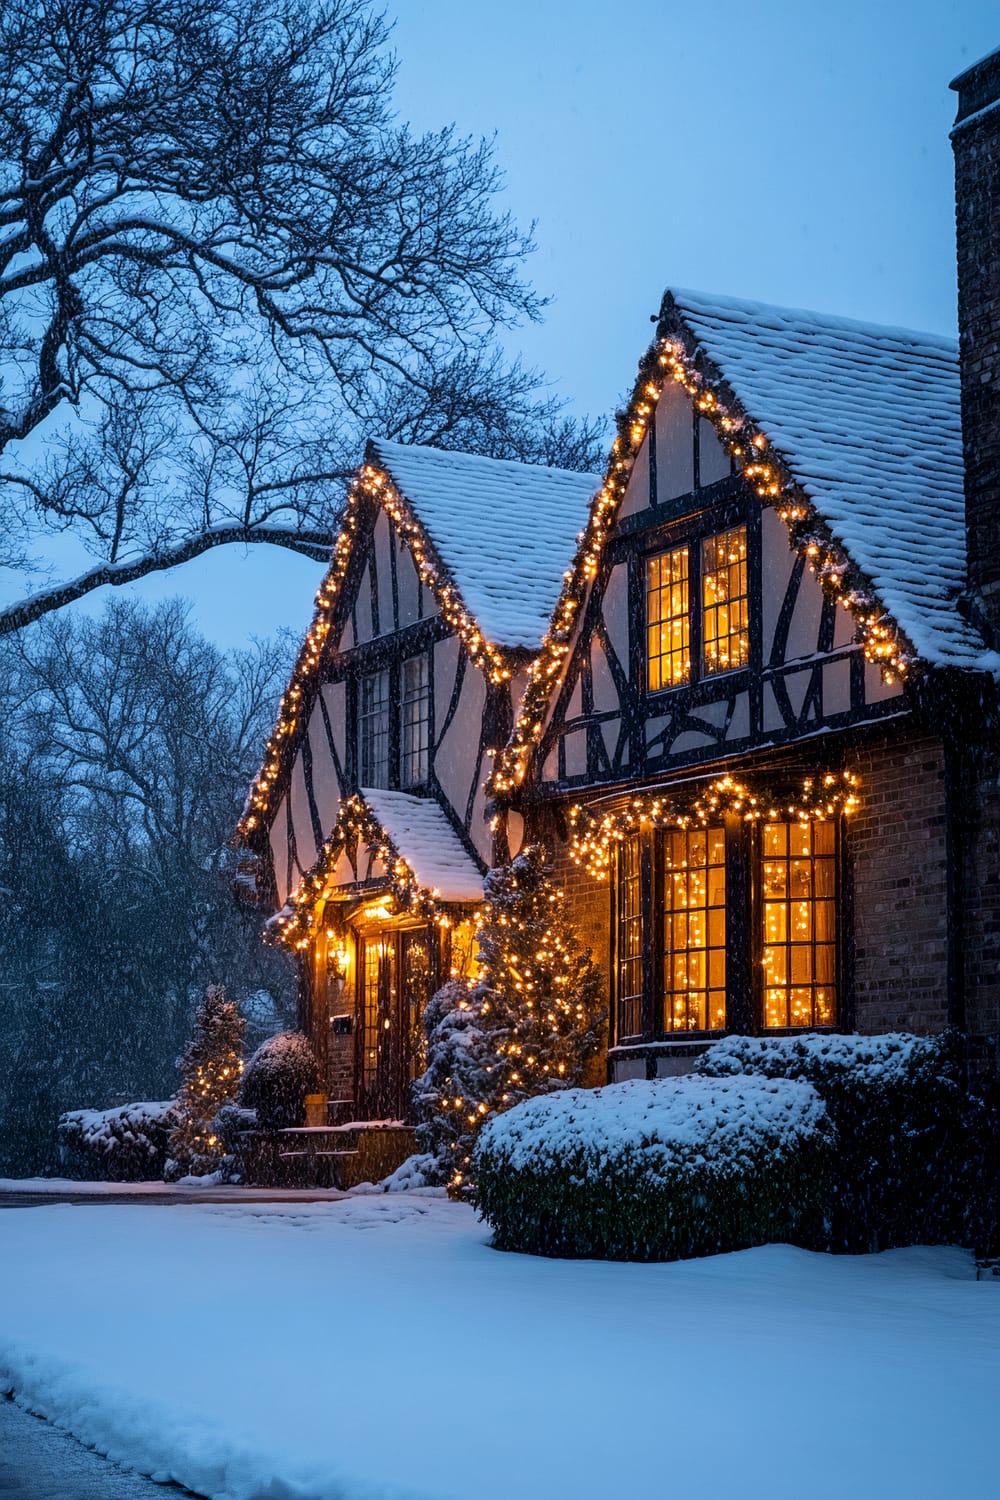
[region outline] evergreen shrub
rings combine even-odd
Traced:
[[[308,1040],[301,1032],[280,1032],[260,1045],[247,1064],[240,1087],[238,1103],[245,1109],[255,1111],[258,1125],[265,1130],[299,1127],[305,1122],[305,1096],[320,1089],[320,1079],[315,1056]]]
[[[723,1079],[684,1077],[649,1082],[633,1080],[594,1090],[575,1089],[534,1098],[488,1120],[479,1135],[472,1160],[473,1202],[493,1228],[496,1248],[553,1256],[652,1261],[700,1256],[779,1240],[814,1245],[824,1236],[823,1207],[835,1136],[821,1099],[809,1084],[747,1076]]]
[[[811,1035],[777,1038],[729,1037],[719,1042],[697,1061],[696,1073],[708,1078],[742,1077],[783,1078],[810,1083],[823,1100],[838,1134],[838,1147],[830,1184],[828,1249],[860,1253],[919,1243],[976,1243],[984,1237],[983,1223],[990,1213],[989,1162],[995,1112],[965,1088],[959,1042],[954,1036],[920,1037],[902,1033],[877,1036]]]
[[[62,1169],[76,1179],[127,1182],[163,1179],[169,1138],[178,1121],[175,1100],[154,1102],[137,1102],[105,1110],[83,1109],[65,1112],[58,1121],[58,1137]]]
[[[413,1082],[413,1095],[419,1118],[417,1137],[419,1150],[431,1160],[421,1168],[427,1181],[446,1186],[453,1197],[471,1198],[472,1183],[469,1171],[474,1142],[485,1120],[527,1098],[579,1085],[599,1048],[606,1014],[599,969],[570,921],[565,893],[555,882],[544,847],[531,844],[508,864],[489,871],[485,881],[485,901],[479,931],[476,981],[450,980],[430,1001],[424,1013],[427,1064],[424,1074]]]
[[[242,1057],[245,1023],[236,1004],[228,999],[222,985],[209,984],[196,1010],[191,1039],[178,1063],[181,1079],[175,1106],[177,1121],[169,1137],[166,1176],[173,1181],[184,1175],[208,1175],[224,1166],[225,1148],[216,1132],[214,1122],[221,1108],[235,1099],[243,1070]]]

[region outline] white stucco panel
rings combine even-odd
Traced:
[[[690,400],[680,384],[670,381],[666,385],[657,405],[655,415],[657,500],[659,504],[692,492],[694,483],[694,427]]]
[[[634,461],[625,494],[621,503],[618,514],[620,520],[649,508],[650,495],[649,482],[649,440],[648,435],[643,440]]]

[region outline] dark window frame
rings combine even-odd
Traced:
[[[383,653],[368,653],[356,663],[348,698],[352,726],[351,741],[357,786],[379,786],[380,783],[365,779],[364,703],[364,683],[383,675],[387,682],[387,757],[383,788],[390,790],[402,790],[415,795],[426,793],[431,786],[434,739],[434,700],[433,645],[387,658]],[[424,735],[423,748],[417,753],[423,774],[417,779],[404,774],[404,763],[405,747],[403,683],[407,664],[422,658],[425,665],[423,693],[411,702],[422,702],[426,711],[420,715],[419,723]]]
[[[709,1042],[729,1033],[774,1036],[850,1030],[853,1009],[849,939],[852,923],[852,885],[847,842],[842,818],[835,819],[835,1015],[832,1024],[765,1028],[763,969],[763,868],[760,826],[731,817],[725,819],[726,942],[726,1025],[724,1030],[666,1030],[662,1023],[664,945],[661,932],[665,862],[661,855],[663,830],[634,834],[640,874],[639,905],[641,916],[640,943],[643,992],[631,1008],[641,1016],[641,1031],[626,1033],[622,1030],[619,960],[620,928],[620,888],[616,859],[610,892],[612,1007],[612,1049],[697,1041]]]
[[[638,607],[633,637],[633,661],[637,663],[641,699],[654,703],[667,694],[683,694],[706,684],[761,670],[762,567],[760,513],[741,496],[672,521],[669,525],[646,529],[636,534],[637,545],[629,549],[633,578],[632,591]],[[704,543],[738,527],[746,528],[748,661],[721,670],[706,670],[704,660],[705,606],[702,599]],[[647,570],[651,560],[680,549],[687,549],[688,623],[688,649],[691,667],[687,681],[650,688],[648,647],[650,623],[648,616]]]

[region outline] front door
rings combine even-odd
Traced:
[[[367,1119],[411,1119],[412,1111],[410,1083],[424,1068],[423,1011],[438,982],[438,933],[433,925],[361,936],[361,989],[358,1022],[360,1048],[359,1089],[359,1113]]]

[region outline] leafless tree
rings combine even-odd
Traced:
[[[105,583],[124,583],[231,541],[276,543],[317,557],[326,553],[340,493],[365,431],[580,467],[595,461],[595,430],[566,421],[533,374],[498,353],[498,331],[538,316],[542,304],[521,275],[530,240],[495,206],[499,180],[489,145],[459,138],[451,129],[415,135],[392,113],[393,61],[386,22],[367,0],[5,0],[0,9],[0,485],[7,521],[0,560],[19,566],[40,530],[65,529],[84,541],[93,564],[71,584],[49,587],[0,612],[0,634],[8,633]]]
[[[283,957],[254,939],[234,902],[228,838],[289,663],[281,648],[255,642],[245,652],[224,654],[193,631],[177,601],[150,608],[118,599],[96,620],[67,611],[0,643],[0,993],[0,1166],[19,1160],[26,1171],[51,1164],[55,1117],[62,1108],[168,1094],[175,1087],[174,1062],[188,1030],[192,1005],[207,983],[224,978],[234,997],[259,1011],[266,991],[267,1008],[290,1020],[295,978]]]

